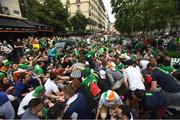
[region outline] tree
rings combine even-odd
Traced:
[[[42,6],[37,0],[19,0],[21,12],[23,17],[28,18],[30,20],[35,20],[35,22],[38,18],[37,17],[39,16],[37,16],[39,12],[39,8],[43,7]]]
[[[115,24],[115,28],[121,32],[123,33],[125,32],[129,33],[135,31],[142,31],[145,33],[156,29],[165,31],[165,30],[169,25],[172,26],[173,26],[178,23],[180,14],[178,12],[178,0],[111,0],[111,4],[113,8],[113,13],[115,13],[116,20]]]
[[[88,25],[88,20],[84,15],[79,12],[76,12],[76,14],[70,18],[70,23],[74,31],[79,32],[86,30],[86,26]]]
[[[21,4],[21,8],[23,16],[24,17],[26,17],[31,20],[46,24],[52,26],[56,30],[54,31],[65,32],[66,25],[68,25],[68,20],[69,14],[68,16],[68,11],[59,0],[44,0],[44,4],[40,4],[37,0],[20,0],[21,2],[19,3],[26,3],[22,6]]]
[[[97,22],[94,20],[90,18],[88,20],[88,25],[93,25],[93,26],[97,25]]]
[[[40,10],[40,12],[45,13],[45,15],[48,17],[39,16],[40,20],[40,22],[43,22],[52,26],[58,31],[65,32],[65,28],[68,26],[66,26],[68,22],[67,21],[69,16],[68,14],[68,10],[64,8],[63,4],[60,2],[58,1],[60,0],[45,0],[45,4],[43,6]]]

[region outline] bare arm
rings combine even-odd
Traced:
[[[128,81],[127,77],[124,76],[123,79],[124,83],[126,88],[128,88]]]
[[[46,95],[48,98],[54,99],[58,99],[60,97],[58,96],[54,95],[50,93]]]
[[[35,57],[33,61],[35,61],[40,57],[41,53],[39,52],[38,56],[36,58]]]
[[[155,91],[156,91],[157,86],[157,82],[156,81],[152,81],[150,91],[154,92]]]
[[[100,107],[98,106],[95,119],[98,120],[98,119],[100,112]]]

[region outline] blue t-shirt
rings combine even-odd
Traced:
[[[35,78],[34,78],[31,76],[28,83],[29,85],[30,86],[34,88],[38,87],[39,85],[39,81]]]
[[[28,84],[24,84],[19,80],[15,85],[15,89],[14,87],[15,91],[15,96],[17,97],[21,97],[21,94],[28,92],[29,92],[28,87],[29,89]]]
[[[0,92],[0,106],[1,106],[8,101],[9,101],[9,100],[6,94],[4,93],[6,92]]]
[[[158,69],[155,69],[151,74],[151,76],[153,80],[153,81],[157,81],[157,83],[161,86],[164,91],[174,93],[180,92],[180,85],[178,85],[174,79],[174,77],[169,74],[166,73]]]
[[[57,50],[55,48],[51,48],[48,52],[48,56],[51,57],[55,57]]]
[[[64,114],[63,119],[71,119],[71,117],[74,112],[78,114],[77,120],[78,119],[90,119],[90,112],[87,104],[86,101],[85,97],[80,93],[78,93],[78,96],[76,100],[71,103]]]

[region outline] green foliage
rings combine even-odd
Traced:
[[[58,0],[45,0],[44,3],[45,4],[41,4],[36,0],[20,0],[20,4],[22,3],[25,5],[21,5],[21,9],[23,17],[26,17],[31,20],[46,24],[52,26],[56,31],[65,32],[66,25],[68,25],[67,23],[69,15],[68,14],[68,10],[64,8],[64,7],[60,1]],[[25,1],[27,2],[24,2]]]
[[[95,25],[93,26],[97,25],[97,22],[94,20],[90,18],[88,20],[88,24],[91,25]]]
[[[130,33],[136,31],[142,31],[146,32],[157,29],[160,30],[165,30],[168,26],[169,24],[172,28],[174,26],[178,26],[179,22],[180,14],[179,4],[180,6],[179,0],[111,0],[111,4],[113,8],[113,13],[115,13],[116,20],[115,24],[115,28],[119,31],[123,33]]]
[[[74,31],[78,32],[86,30],[86,26],[88,25],[88,19],[82,14],[78,12],[73,16],[71,17],[69,21],[70,21],[71,26]]]

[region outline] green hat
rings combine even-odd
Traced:
[[[30,67],[26,64],[19,64],[18,67],[19,68],[26,70]]]
[[[2,71],[0,71],[0,78],[3,78],[7,76],[6,72]]]
[[[34,73],[38,75],[43,74],[43,70],[39,65],[35,65],[34,69]]]
[[[38,97],[39,95],[45,91],[45,87],[43,86],[38,86],[37,88],[36,86],[34,93],[32,94],[34,97]]]
[[[98,50],[98,54],[101,56],[104,52],[104,48],[102,47]]]
[[[95,51],[91,50],[86,54],[87,59],[88,58],[90,58],[94,56],[95,55]]]
[[[3,60],[2,62],[4,66],[8,66],[9,65],[13,63],[8,60]]]

